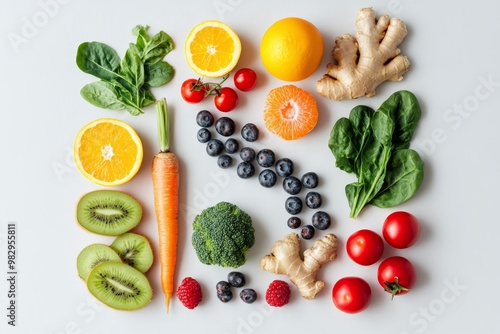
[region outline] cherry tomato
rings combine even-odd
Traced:
[[[205,86],[202,84],[197,88],[194,87],[198,83],[198,79],[189,79],[185,81],[184,81],[182,85],[181,86],[181,95],[186,102],[191,103],[196,103],[200,102],[205,98],[206,92]]]
[[[255,87],[257,78],[256,72],[249,68],[242,68],[237,71],[234,76],[234,83],[237,89],[241,90],[242,91],[249,91],[253,89]]]
[[[236,108],[236,107],[238,103],[238,96],[235,90],[231,88],[227,87],[224,87],[220,90],[219,94],[215,95],[214,100],[215,105],[217,109],[223,112],[227,112],[231,111]]]
[[[404,257],[398,256],[394,256],[386,259],[379,265],[377,277],[378,276],[378,283],[388,292],[392,294],[392,299],[396,295],[400,295],[405,294],[413,288],[416,282],[416,270],[412,263]]]
[[[357,313],[367,308],[371,300],[371,289],[368,283],[360,277],[344,277],[337,281],[332,290],[332,297],[334,305],[340,310],[347,313]]]
[[[407,212],[402,211],[398,211],[389,215],[384,222],[382,229],[382,233],[384,238],[388,244],[395,248],[401,249],[411,247],[417,240],[420,233],[420,224],[416,217]]]
[[[346,249],[347,253],[352,260],[361,265],[368,266],[377,262],[381,257],[384,250],[384,244],[381,236],[373,231],[365,229],[353,233],[347,240],[346,245]]]

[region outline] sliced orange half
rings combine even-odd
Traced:
[[[318,119],[318,111],[316,102],[311,93],[294,85],[286,85],[271,90],[266,99],[263,118],[265,125],[268,130],[286,140],[294,140],[302,137],[309,133],[316,126]]]
[[[128,124],[120,120],[108,118],[100,118],[84,126],[78,133],[75,141],[74,154],[76,164],[81,173],[88,179],[100,185],[107,186],[114,186],[122,184],[130,180],[138,171],[141,165],[143,158],[143,148],[141,140],[135,130]]]
[[[241,43],[237,34],[225,23],[215,20],[207,20],[194,27],[190,32],[185,42],[185,51],[186,59],[189,65],[198,75],[213,78],[223,76],[231,71],[236,65],[239,59],[241,52]]]

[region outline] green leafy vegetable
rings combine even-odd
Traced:
[[[424,172],[424,163],[416,151],[409,148],[411,140],[421,115],[420,107],[415,95],[408,91],[398,91],[389,97],[376,111],[366,106],[358,106],[352,109],[348,118],[340,118],[332,128],[328,145],[336,159],[336,167],[348,173],[353,173],[359,181],[347,185],[345,190],[349,205],[351,209],[350,216],[355,219],[367,204],[371,204],[381,207],[394,207],[407,200],[414,195],[422,183]]]
[[[132,32],[137,38],[135,44],[131,43],[122,60],[114,49],[107,45],[99,42],[84,42],[78,48],[76,59],[77,66],[84,72],[92,75],[100,79],[100,81],[85,85],[81,91],[82,97],[90,103],[98,107],[114,110],[127,110],[133,115],[143,114],[143,108],[153,103],[156,99],[149,88],[164,85],[174,77],[174,69],[169,63],[163,60],[168,53],[174,48],[173,41],[168,34],[162,31],[151,37],[148,33],[148,26],[137,25]]]

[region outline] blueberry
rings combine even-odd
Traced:
[[[207,142],[206,150],[209,156],[216,156],[220,154],[222,152],[223,148],[223,144],[220,140],[216,139],[212,139]]]
[[[197,138],[200,143],[204,143],[208,142],[211,138],[211,132],[206,128],[201,128],[197,133]]]
[[[317,187],[318,183],[318,176],[316,173],[312,172],[308,172],[303,175],[301,179],[302,185],[307,188],[310,189]]]
[[[234,287],[242,287],[245,285],[246,281],[245,282],[245,277],[241,272],[233,271],[228,274],[227,280],[230,285]]]
[[[229,168],[232,164],[233,159],[228,155],[224,154],[225,155],[220,155],[217,160],[217,163],[219,167],[224,169]]]
[[[221,301],[225,303],[230,301],[232,299],[233,295],[231,289],[231,287],[229,283],[225,281],[219,281],[216,286],[217,296]]]
[[[208,111],[206,110],[202,110],[197,114],[196,119],[197,124],[201,127],[208,127],[212,126],[214,122],[214,118],[212,114]]]
[[[301,219],[299,217],[293,216],[287,220],[287,224],[289,228],[294,229],[300,227],[301,223]]]
[[[301,190],[301,183],[299,179],[293,176],[287,176],[283,181],[283,189],[288,193],[292,195],[294,195],[298,194]]]
[[[314,237],[315,231],[313,226],[309,225],[304,225],[301,230],[301,234],[302,238],[308,240]]]
[[[275,161],[275,155],[273,151],[269,149],[263,149],[258,152],[256,157],[257,159],[258,164],[262,167],[270,167],[274,165]]]
[[[253,149],[249,147],[245,147],[241,149],[240,154],[241,159],[245,162],[250,162],[254,160],[256,155],[254,149]]]
[[[239,149],[239,144],[237,140],[233,138],[228,138],[224,144],[225,151],[229,154],[231,154],[236,153]]]
[[[322,203],[322,199],[320,194],[316,192],[312,191],[310,192],[308,192],[305,197],[305,202],[308,207],[312,209],[316,209],[320,207]]]
[[[294,170],[293,162],[290,159],[286,158],[280,158],[276,163],[275,169],[277,174],[282,177],[286,177],[292,175]]]
[[[255,169],[252,163],[244,161],[240,163],[239,163],[237,167],[237,173],[239,177],[245,179],[249,178],[253,176],[255,172]]]
[[[313,215],[312,220],[312,225],[316,228],[320,230],[326,230],[331,224],[331,219],[329,214],[323,211],[318,211]]]
[[[255,124],[251,123],[247,123],[242,127],[241,134],[243,138],[244,139],[249,142],[254,142],[258,139],[259,133],[259,131]]]
[[[292,197],[288,197],[285,202],[285,208],[288,213],[292,215],[295,215],[301,212],[302,210],[302,203],[301,199],[295,196],[290,196]]]
[[[249,304],[254,302],[257,299],[257,295],[254,289],[245,288],[247,289],[242,289],[240,293],[240,297],[244,302]]]
[[[274,186],[277,180],[277,176],[276,176],[275,172],[269,169],[263,169],[265,170],[261,171],[258,178],[261,185],[267,188],[272,187]]]
[[[235,131],[235,125],[234,121],[230,118],[225,116],[218,119],[215,124],[215,128],[218,133],[223,136],[227,137],[233,135]]]

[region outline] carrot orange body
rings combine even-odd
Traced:
[[[154,204],[158,227],[160,274],[161,284],[166,300],[167,313],[168,313],[170,300],[174,293],[174,277],[177,254],[178,224],[178,201],[179,179],[179,163],[175,154],[169,151],[169,129],[168,114],[165,101],[158,101],[159,129],[160,144],[161,150],[158,154],[154,156],[152,166],[152,176],[154,196]]]

